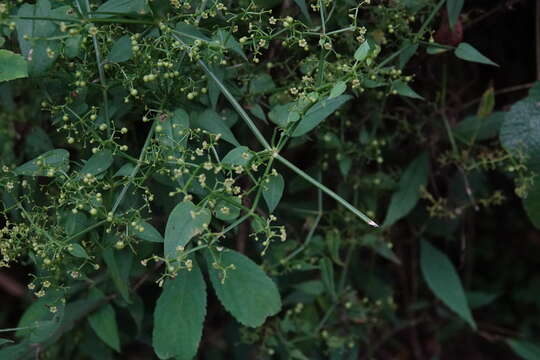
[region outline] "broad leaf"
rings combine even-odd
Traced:
[[[129,296],[128,281],[129,279],[122,273],[119,259],[119,255],[116,250],[109,247],[103,250],[102,255],[104,261],[107,266],[108,275],[109,275],[116,287],[118,291],[124,300],[129,303],[130,301]]]
[[[226,165],[237,166],[246,166],[252,158],[254,156],[247,146],[241,146],[232,150],[223,158],[221,162]]]
[[[469,323],[472,328],[476,330],[476,324],[473,318],[460,280],[454,266],[446,255],[426,241],[422,239],[421,246],[420,262],[422,274],[428,286],[439,299],[464,320]]]
[[[98,7],[95,12],[97,17],[107,17],[116,16],[116,14],[129,14],[131,13],[144,14],[148,13],[149,9],[147,2],[147,0],[108,0]]]
[[[294,137],[300,136],[305,134],[312,130],[330,115],[333,113],[346,102],[353,98],[348,95],[342,95],[334,98],[322,100],[313,105],[302,117],[292,135]]]
[[[347,89],[347,84],[343,81],[338,81],[333,87],[328,98],[331,99],[343,94]]]
[[[492,61],[488,58],[483,55],[476,49],[471,45],[465,42],[461,42],[458,46],[454,51],[455,56],[459,58],[467,61],[474,62],[491,65],[498,66],[495,62]]]
[[[133,232],[134,236],[142,240],[158,243],[163,243],[164,241],[163,237],[160,233],[154,226],[149,223],[145,221],[139,221],[139,225],[143,227],[142,233],[138,228],[130,227]]]
[[[222,135],[222,139],[236,146],[240,146],[240,144],[231,131],[227,126],[223,118],[219,114],[212,110],[206,110],[198,116],[194,121],[194,126],[199,127],[212,133]]]
[[[205,227],[209,225],[211,218],[211,213],[207,209],[198,207],[191,202],[187,201],[178,204],[171,212],[168,219],[165,232],[164,245],[165,258],[175,258],[177,255],[177,246],[185,247],[194,236],[198,235],[204,231]]]
[[[179,360],[191,360],[196,354],[202,334],[204,320],[206,313],[206,285],[200,269],[195,263],[191,271],[181,270],[175,278],[166,281],[162,292],[156,304],[154,315],[153,346],[156,353],[160,359],[168,359],[174,357]]]
[[[89,259],[89,257],[87,253],[83,247],[79,244],[77,243],[73,243],[75,244],[70,244],[68,250],[70,254],[76,257]]]
[[[88,316],[88,321],[91,327],[99,338],[113,349],[118,352],[120,351],[120,342],[116,318],[116,314],[113,306],[108,303],[106,303]],[[90,299],[104,299],[105,297],[103,293],[94,287],[90,293]]]
[[[118,63],[126,61],[132,58],[133,54],[130,36],[126,35],[116,40],[107,57],[106,60],[113,63]]]
[[[244,325],[252,327],[257,327],[263,324],[267,317],[276,314],[281,308],[281,301],[278,289],[275,284],[264,272],[258,265],[242,254],[232,250],[225,250],[219,254],[219,262],[221,266],[227,269],[225,278],[223,272],[215,268],[214,261],[211,256],[207,254],[207,260],[210,277],[213,286],[220,301],[223,305],[238,321]]]
[[[0,49],[0,82],[13,80],[19,78],[23,78],[28,76],[28,66],[26,60],[20,55],[4,49]]]
[[[526,341],[514,339],[507,339],[506,341],[507,343],[517,355],[526,360],[536,360],[540,359],[540,345],[536,344]]]
[[[95,176],[107,170],[112,164],[114,159],[111,151],[107,149],[104,149],[91,156],[86,162],[83,167],[80,171],[81,176],[84,176],[88,174]]]
[[[407,167],[400,180],[397,191],[392,196],[385,220],[383,226],[389,226],[405,216],[415,207],[420,197],[419,189],[427,183],[429,167],[429,159],[427,154],[423,153],[418,157]]]
[[[282,197],[284,189],[284,180],[282,176],[278,174],[274,176],[272,175],[268,177],[268,181],[262,183],[263,189],[262,193],[265,201],[268,207],[270,213],[273,212],[279,203]]]
[[[188,135],[187,129],[190,127],[189,116],[185,110],[178,108],[160,124],[162,131],[156,135],[160,145],[173,154],[177,156],[181,156],[180,149],[186,146]]]
[[[69,169],[69,152],[64,149],[55,149],[45,153],[30,161],[16,168],[14,171],[17,175],[38,176],[47,176],[52,177],[59,171],[67,172]]]
[[[408,85],[408,84],[402,81],[398,80],[399,81],[395,81],[392,83],[392,87],[397,93],[397,94],[408,97],[418,99],[424,99],[422,96],[417,93],[411,88]]]
[[[540,170],[540,106],[538,102],[529,98],[527,98],[514,104],[508,112],[507,112],[500,131],[500,141],[505,150],[515,156],[523,156],[527,158],[527,161],[533,170]]]
[[[354,58],[359,61],[363,61],[368,55],[370,50],[370,46],[368,42],[369,41],[364,41],[357,49],[354,54]]]

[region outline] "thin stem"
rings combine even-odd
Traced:
[[[447,0],[440,0],[439,2],[432,11],[415,36],[416,40],[419,40],[423,35],[427,27],[431,22],[440,9],[444,4]]]

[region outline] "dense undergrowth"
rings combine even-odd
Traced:
[[[538,232],[540,225],[540,85],[535,83],[533,42],[535,5],[526,1],[400,0],[189,0],[4,1],[0,6],[0,291],[1,359],[456,359],[539,359]]]

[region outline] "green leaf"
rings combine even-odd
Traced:
[[[245,146],[240,146],[230,151],[222,160],[222,164],[234,166],[246,166],[253,157],[253,155],[249,148]]]
[[[192,202],[186,201],[178,204],[171,212],[168,219],[165,232],[164,245],[165,258],[175,258],[177,255],[177,246],[186,246],[193,237],[202,233],[211,220],[211,213],[207,209],[196,206]]]
[[[249,85],[251,94],[262,94],[267,93],[275,89],[276,86],[272,78],[268,73],[262,73],[257,75],[251,80]]]
[[[370,50],[370,46],[368,42],[369,41],[364,41],[357,49],[354,54],[354,58],[358,61],[363,61],[368,55]]]
[[[17,175],[36,176],[45,176],[52,177],[59,171],[67,172],[69,169],[69,152],[64,149],[55,149],[49,151],[26,163],[16,168],[14,171]]]
[[[83,247],[80,244],[76,243],[72,243],[74,244],[70,244],[68,250],[70,254],[76,257],[89,259],[89,257],[87,253]]]
[[[305,134],[312,130],[330,115],[333,113],[346,102],[353,98],[348,95],[342,95],[334,98],[322,100],[313,105],[302,117],[292,135],[294,138]]]
[[[229,196],[228,199],[230,201],[220,200],[215,205],[214,211],[216,218],[221,220],[228,221],[236,219],[240,215],[241,207],[240,209],[241,201],[237,197],[233,196]],[[235,202],[238,206],[234,205]]]
[[[446,3],[449,23],[451,28],[454,28],[455,24],[456,24],[464,4],[464,0],[447,0]]]
[[[81,176],[85,176],[85,175],[89,174],[94,176],[104,172],[112,165],[113,161],[113,155],[111,151],[107,149],[105,149],[96,153],[89,158],[86,162],[83,167],[80,171]]]
[[[106,58],[107,62],[118,63],[130,60],[132,58],[133,54],[130,36],[126,35],[116,40],[111,50]]]
[[[175,29],[181,40],[187,44],[193,44],[195,40],[200,40],[204,42],[209,42],[212,40],[202,33],[199,28],[189,24],[182,22],[178,22]]]
[[[0,346],[2,346],[8,343],[13,343],[13,341],[9,339],[1,338],[0,339]]]
[[[506,115],[500,130],[500,140],[504,149],[514,156],[523,156],[527,158],[527,163],[532,169],[536,171],[540,170],[540,106],[538,102],[533,99],[527,98],[514,104]]]
[[[424,98],[413,90],[413,89],[408,86],[408,84],[400,80],[399,80],[392,82],[392,88],[400,95],[412,98],[423,100]]]
[[[464,320],[475,330],[477,328],[466,299],[464,291],[459,277],[452,263],[446,255],[423,239],[421,245],[420,263],[422,274],[428,286],[439,299]]]
[[[540,181],[537,179],[535,179],[534,183],[528,191],[526,196],[523,200],[523,205],[528,217],[534,226],[538,229],[540,229]]]
[[[302,14],[310,24],[311,22],[311,18],[305,0],[293,0],[300,9]]]
[[[466,143],[476,140],[483,141],[495,137],[499,134],[500,129],[505,117],[505,112],[495,112],[486,117],[470,116],[466,117],[458,123],[458,125],[452,129],[452,131],[457,139]]]
[[[20,78],[24,78],[28,76],[28,65],[25,59],[20,55],[4,49],[0,49],[0,82],[13,80]]]
[[[138,224],[144,228],[142,232],[130,226],[130,227],[133,232],[134,236],[142,240],[158,243],[163,243],[164,239],[160,233],[154,226],[149,223],[145,221],[140,221]]]
[[[54,149],[54,147],[50,137],[41,127],[33,127],[29,135],[26,137],[25,142],[24,151],[27,156],[31,158],[37,157],[41,154]]]
[[[418,48],[418,43],[412,43],[408,41],[406,41],[403,46],[403,52],[402,50],[399,56],[399,66],[402,70],[416,52]]]
[[[526,360],[536,360],[540,359],[540,346],[536,344],[526,341],[514,339],[507,339],[506,341],[507,343],[515,353],[521,357]]]
[[[474,62],[491,65],[496,66],[500,66],[495,63],[488,58],[483,55],[476,49],[471,45],[465,42],[461,42],[458,46],[454,51],[455,56],[459,58],[467,61]]]
[[[336,290],[335,285],[333,265],[331,260],[326,257],[322,257],[319,263],[319,267],[321,272],[322,281],[326,288],[329,294],[331,294],[334,299],[336,298]]]
[[[119,256],[117,252],[113,249],[109,247],[103,250],[102,255],[104,261],[107,266],[107,270],[109,275],[119,292],[122,297],[126,302],[130,303],[129,292],[128,285],[129,285],[128,281],[129,279],[123,276],[119,263]]]
[[[188,113],[185,110],[178,108],[160,124],[162,131],[157,134],[157,138],[160,145],[169,151],[172,151],[175,155],[180,156],[179,148],[185,147],[187,142],[188,134],[187,130],[190,126]]]
[[[91,327],[99,338],[116,351],[120,353],[120,341],[119,337],[115,311],[112,305],[107,302],[96,311],[90,314],[88,321]],[[93,287],[90,291],[90,298],[95,299],[105,299],[104,294],[99,290]]]
[[[300,118],[300,114],[295,110],[296,102],[292,102],[287,104],[274,106],[268,114],[268,116],[272,122],[279,126],[284,128],[290,123],[298,121]]]
[[[149,12],[149,8],[146,0],[108,0],[97,8],[95,12],[97,17],[102,18],[106,17],[110,17],[122,14],[131,14],[135,13],[140,15],[145,14]]]
[[[267,179],[267,181],[262,183],[263,189],[262,194],[265,201],[271,214],[274,211],[281,199],[284,191],[284,181],[283,177],[279,174],[275,175],[270,175]]]
[[[347,85],[346,82],[342,81],[338,81],[333,87],[328,98],[331,99],[343,94],[347,89]]]
[[[490,86],[483,94],[477,112],[477,116],[482,117],[486,117],[490,115],[493,111],[495,104],[495,97],[494,90],[492,86]]]
[[[427,154],[423,153],[414,160],[412,161],[403,174],[398,185],[398,189],[392,196],[385,220],[383,226],[389,226],[405,216],[415,207],[420,197],[419,191],[421,187],[426,185],[429,171],[429,158]]]
[[[24,337],[33,342],[39,342],[44,341],[52,337],[60,326],[64,316],[64,307],[63,303],[59,301],[60,296],[59,292],[48,288],[46,297],[40,298],[29,306],[21,317],[17,326],[19,328],[29,328],[18,330],[15,334],[16,337]],[[51,306],[56,306],[57,310],[54,314],[50,310]]]
[[[236,146],[240,146],[240,144],[231,131],[227,126],[223,118],[219,114],[212,110],[208,109],[202,113],[195,119],[194,124],[195,127],[199,127],[212,133],[217,134],[221,134],[223,139],[231,144]]]
[[[223,272],[214,266],[214,261],[211,256],[207,253],[207,260],[210,277],[213,287],[220,301],[228,312],[232,314],[241,324],[251,327],[257,327],[263,324],[267,317],[275,314],[279,312],[281,308],[281,301],[278,289],[275,284],[264,272],[258,265],[242,254],[232,250],[227,249],[217,255],[220,257],[218,261],[222,267],[227,268],[225,278]]]
[[[206,287],[204,279],[198,265],[193,261],[194,265],[191,271],[181,270],[175,278],[166,281],[162,292],[156,304],[154,315],[153,346],[156,353],[160,359],[167,359],[174,357],[179,360],[191,360],[196,354],[202,334],[204,320],[206,313]]]
[[[222,46],[234,52],[239,55],[247,61],[248,60],[240,44],[231,33],[228,32],[223,29],[219,29],[214,37]]]
[[[75,35],[69,37],[65,40],[64,47],[64,51],[66,56],[71,59],[77,57],[79,54],[81,49],[82,41],[82,35]]]

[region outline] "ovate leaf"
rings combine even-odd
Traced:
[[[418,99],[424,99],[422,96],[417,93],[411,88],[408,85],[408,84],[400,80],[399,80],[392,82],[392,87],[397,93],[397,94],[408,97]]]
[[[495,63],[488,58],[483,55],[476,49],[471,45],[465,42],[461,42],[458,46],[454,51],[455,56],[459,58],[467,61],[474,62],[491,65],[497,66],[499,65]]]
[[[268,181],[262,183],[263,189],[262,193],[265,201],[268,207],[270,213],[273,212],[279,203],[282,197],[284,189],[284,178],[278,174],[274,176],[272,175],[268,177]]]
[[[100,307],[97,311],[91,313],[88,319],[90,326],[101,340],[118,352],[120,351],[120,341],[118,331],[118,327],[116,319],[116,314],[113,306],[107,303]],[[104,294],[96,288],[92,288],[90,297],[93,299],[100,299],[104,298]]]
[[[186,246],[193,237],[203,232],[205,228],[210,222],[211,218],[211,214],[209,210],[196,206],[192,202],[186,201],[178,204],[171,212],[168,219],[165,232],[164,246],[165,258],[175,258],[177,254],[176,248],[179,246]]]
[[[165,241],[159,231],[151,224],[145,221],[139,221],[139,225],[143,227],[142,233],[138,228],[131,227],[135,237],[139,238],[139,239],[151,242],[162,243]]]
[[[514,104],[508,112],[507,112],[500,131],[500,141],[505,150],[515,156],[525,156],[529,165],[533,170],[540,170],[540,107],[539,102],[529,98],[527,98]]]
[[[294,138],[305,134],[312,130],[330,115],[333,113],[346,102],[350,100],[352,97],[348,95],[341,95],[334,98],[322,100],[313,105],[302,117],[292,135]]]
[[[131,43],[131,40],[129,36],[125,35],[116,40],[113,46],[106,59],[108,61],[114,63],[118,63],[130,60],[133,54]]]
[[[359,61],[362,61],[368,56],[370,48],[368,41],[364,41],[357,49],[354,54],[354,58]]]
[[[104,261],[107,266],[108,275],[109,275],[116,287],[118,291],[124,300],[129,303],[130,301],[129,296],[128,281],[128,277],[125,277],[121,270],[119,258],[119,253],[115,250],[109,247],[103,250],[102,255]]]
[[[194,125],[215,134],[222,134],[222,139],[236,146],[240,146],[240,144],[226,124],[225,121],[219,114],[212,110],[206,110],[198,116],[195,120]]]
[[[147,2],[147,0],[108,0],[98,7],[95,12],[97,17],[107,17],[116,16],[116,14],[128,14],[133,13],[140,14],[144,14],[148,13],[149,9]]]
[[[105,171],[112,165],[113,161],[113,156],[111,151],[107,149],[104,149],[91,156],[86,162],[82,169],[80,171],[81,175],[84,176],[88,174],[95,176]]]
[[[49,151],[26,163],[16,168],[14,171],[17,175],[38,176],[54,176],[59,171],[67,172],[69,169],[69,152],[64,149],[55,149]]]
[[[427,154],[423,153],[418,157],[407,167],[400,180],[397,191],[392,196],[386,217],[383,226],[389,226],[405,216],[415,207],[419,199],[420,195],[419,191],[421,187],[426,185],[428,176],[429,166],[429,159]]]
[[[241,146],[232,150],[223,158],[221,162],[226,165],[237,166],[246,166],[252,158],[254,156],[247,146]]]
[[[4,49],[0,49],[0,82],[13,80],[19,78],[23,78],[28,76],[28,66],[26,60],[20,55]]]
[[[342,94],[346,91],[347,87],[346,83],[343,81],[338,81],[333,87],[330,93],[329,98],[330,99],[334,98]]]
[[[168,359],[174,357],[179,360],[191,360],[196,354],[202,334],[203,324],[206,313],[206,285],[200,269],[195,262],[191,271],[181,270],[175,278],[166,281],[162,292],[156,304],[154,315],[153,346],[156,353],[160,359]]]
[[[453,311],[469,324],[472,328],[476,330],[476,324],[473,318],[459,277],[454,266],[446,255],[423,239],[421,240],[421,248],[420,261],[422,274],[428,286],[439,299]]]
[[[257,327],[263,324],[267,317],[276,314],[281,308],[281,301],[278,289],[274,282],[269,278],[259,266],[242,254],[232,250],[225,250],[219,254],[219,262],[221,266],[228,269],[225,274],[214,266],[214,261],[212,257],[207,254],[207,260],[210,277],[213,286],[220,301],[229,313],[230,312],[241,324],[252,327]]]

